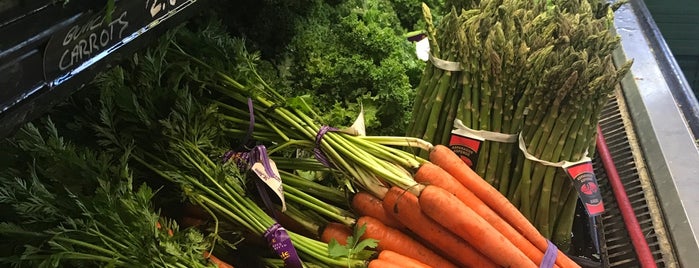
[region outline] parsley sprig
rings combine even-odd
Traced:
[[[328,243],[328,252],[330,256],[334,258],[343,257],[362,259],[369,259],[371,255],[375,254],[375,251],[367,250],[368,249],[375,248],[378,244],[378,240],[369,238],[365,239],[361,239],[362,235],[365,233],[366,227],[365,225],[359,226],[355,225],[352,235],[347,237],[346,244],[342,245],[334,238]]]

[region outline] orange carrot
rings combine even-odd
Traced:
[[[406,226],[410,230],[422,238],[428,243],[432,245],[446,256],[454,261],[461,266],[470,267],[499,267],[496,264],[479,252],[467,242],[427,216],[422,212],[416,196],[397,187],[392,187],[386,194],[383,200],[383,204],[386,210],[391,212],[393,216]]]
[[[168,228],[167,232],[170,237],[174,236],[174,233],[172,229]],[[158,230],[162,229],[162,227],[158,220],[156,223],[156,227]]]
[[[368,216],[361,216],[357,221],[357,226],[366,226],[365,232],[361,238],[364,239],[370,238],[378,240],[377,250],[381,251],[386,250],[391,250],[406,256],[408,256],[433,267],[446,268],[457,266],[415,240],[397,229],[387,226],[375,218]]]
[[[468,242],[479,250],[479,251],[499,265],[507,267],[538,267],[527,256],[481,217],[452,194],[437,186],[432,185],[428,185],[420,192],[419,203],[424,213],[437,222]]]
[[[405,226],[397,220],[385,210],[382,204],[382,200],[367,192],[359,191],[352,198],[351,208],[360,216],[370,216],[379,220],[386,225],[400,230],[404,230]]]
[[[548,246],[548,242],[532,224],[521,213],[506,197],[484,180],[465,163],[450,149],[443,145],[435,145],[430,153],[429,160],[449,173],[463,185],[504,219],[514,228],[541,251],[545,251]],[[556,264],[560,267],[581,267],[574,262],[559,250],[556,260]]]
[[[498,231],[502,234],[509,240],[536,264],[541,264],[544,253],[533,244],[476,196],[446,171],[440,167],[430,162],[424,162],[414,175],[414,179],[418,182],[433,185],[442,188],[455,196],[494,227]]]
[[[393,263],[400,264],[404,268],[431,268],[430,266],[419,261],[413,258],[396,252],[391,250],[384,250],[379,253],[378,258],[380,260],[385,260]]]
[[[393,262],[389,260],[383,259],[375,259],[370,261],[367,268],[402,268],[406,267],[401,264]],[[429,267],[431,266],[426,266]]]
[[[219,259],[213,255],[206,251],[204,253],[204,257],[208,259],[211,263],[215,264],[218,268],[233,268],[235,267]]]
[[[329,222],[323,229],[321,236],[321,241],[327,243],[334,239],[341,245],[346,245],[347,238],[352,235],[352,229],[349,227],[343,224],[335,222]]]

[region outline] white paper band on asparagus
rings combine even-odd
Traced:
[[[475,130],[468,127],[464,125],[460,119],[454,119],[454,125],[455,129],[451,133],[481,140],[484,140],[505,143],[513,143],[517,142],[518,134],[510,134],[502,133],[480,130]]]
[[[519,143],[519,147],[522,152],[526,158],[532,161],[540,163],[544,165],[549,166],[563,168],[567,168],[567,167],[591,161],[591,158],[586,155],[588,155],[587,150],[584,155],[580,160],[572,162],[563,160],[558,162],[552,162],[540,159],[533,155],[529,153],[526,147],[523,136],[518,134]]]
[[[463,70],[462,66],[461,68],[461,64],[462,63],[443,60],[436,57],[434,57],[431,53],[429,55],[429,59],[432,64],[436,67],[443,70],[448,71],[452,71],[454,72]]]

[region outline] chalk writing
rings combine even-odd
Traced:
[[[100,52],[111,44],[115,40],[121,40],[124,36],[124,30],[128,27],[129,23],[126,19],[127,11],[123,11],[120,16],[117,17],[112,21],[107,24],[102,23],[102,16],[97,16],[86,23],[87,24],[73,26],[68,32],[63,39],[63,46],[69,46],[61,55],[59,62],[59,70],[64,71]]]

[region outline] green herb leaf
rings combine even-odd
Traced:
[[[337,258],[347,256],[349,256],[349,250],[346,246],[340,245],[338,241],[337,240],[333,238],[328,244],[328,252],[329,256],[333,258]]]
[[[340,245],[337,240],[333,239],[328,243],[328,252],[330,257],[336,258],[341,257],[356,258],[358,259],[365,258],[372,254],[372,252],[367,252],[366,248],[367,249],[374,248],[378,245],[378,240],[369,238],[367,239],[361,239],[361,236],[366,232],[366,225],[356,226],[353,231],[353,235],[349,236],[346,241],[346,245]]]

